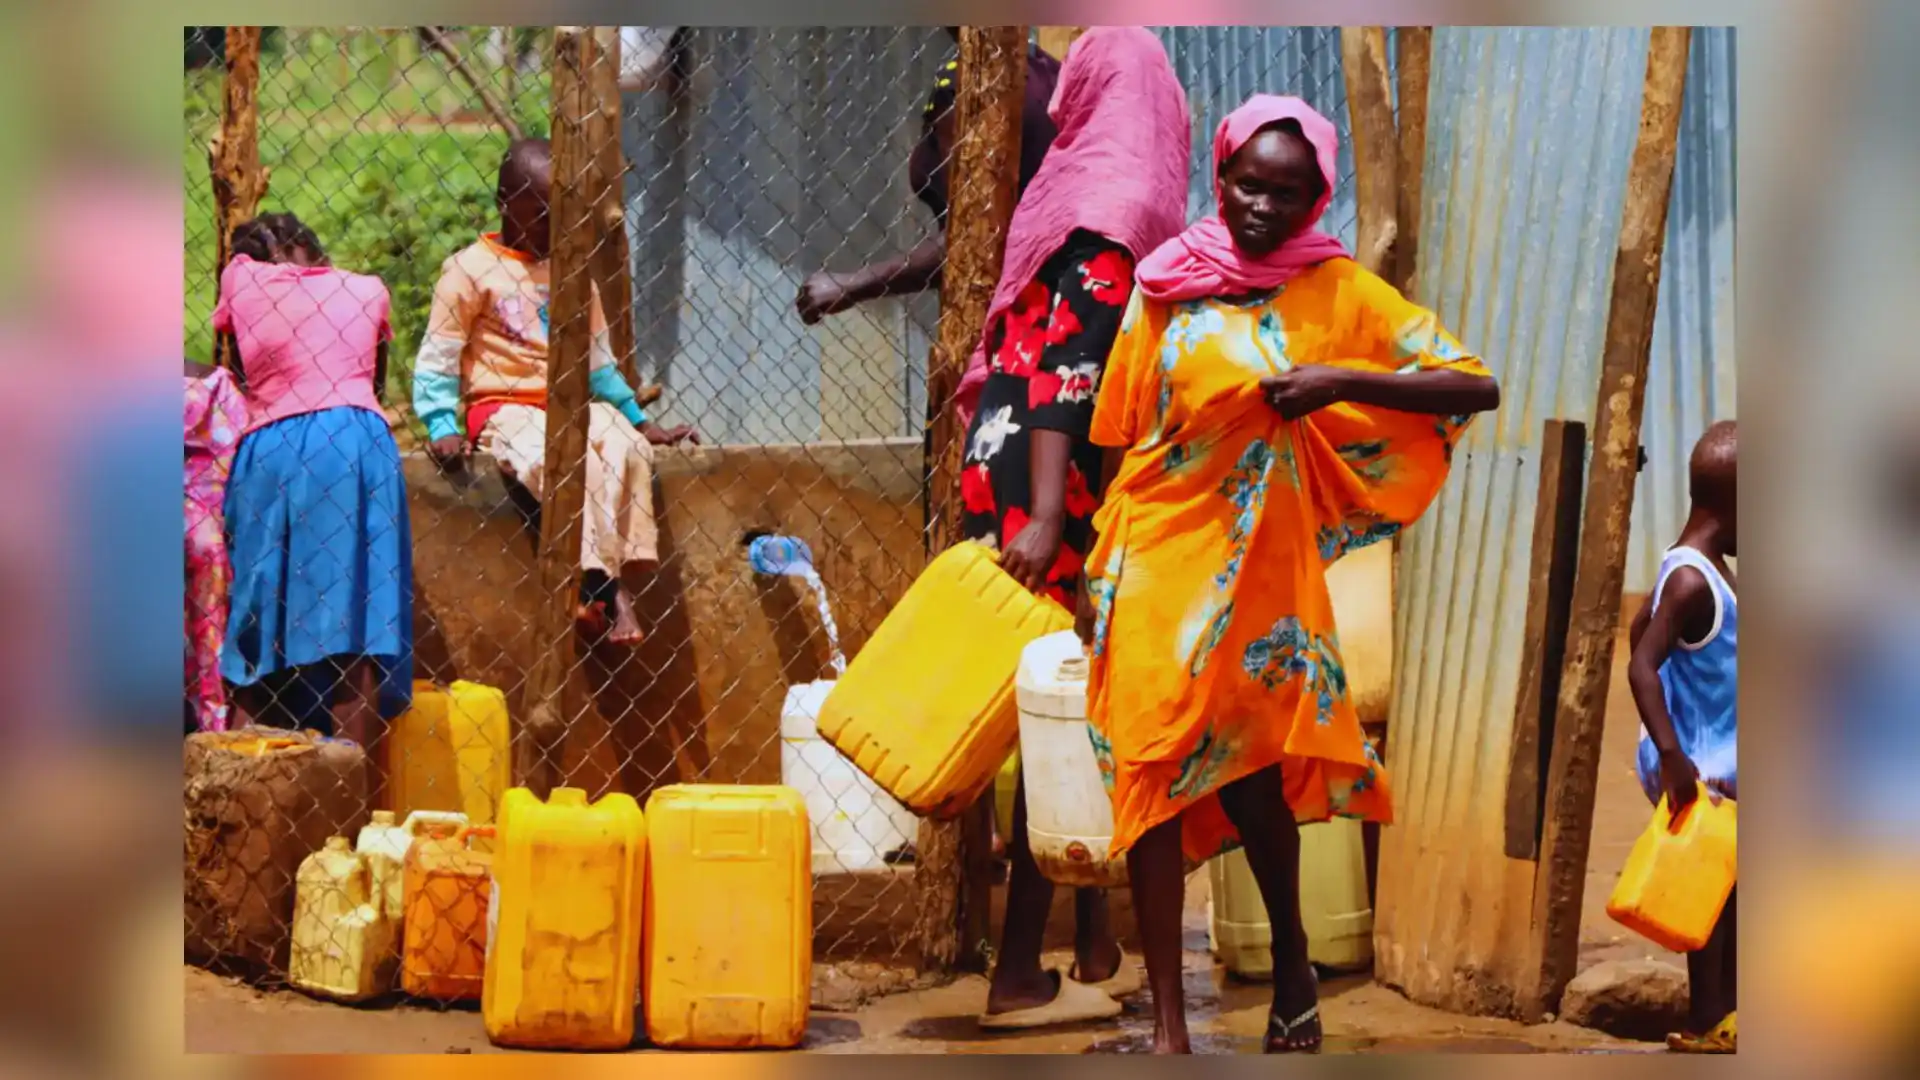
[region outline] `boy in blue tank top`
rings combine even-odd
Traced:
[[[1713,798],[1737,798],[1737,608],[1734,575],[1726,560],[1736,556],[1736,425],[1728,420],[1710,427],[1696,444],[1690,463],[1691,512],[1681,535],[1662,560],[1654,593],[1632,622],[1629,684],[1644,728],[1636,769],[1650,802],[1664,795],[1675,814],[1694,800],[1702,783]],[[1689,979],[1689,1031],[1668,1036],[1669,1048],[1681,1052],[1731,1053],[1736,1047],[1736,896],[1730,895],[1707,946],[1687,956]]]

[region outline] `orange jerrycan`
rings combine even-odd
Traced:
[[[922,816],[956,817],[987,790],[1018,744],[1018,716],[1013,685],[1022,650],[1038,637],[1072,628],[1073,618],[1062,606],[1031,593],[998,567],[995,553],[979,543],[963,542],[936,556],[881,624],[824,701],[817,723],[822,735],[898,801]]]
[[[1705,946],[1737,879],[1736,841],[1737,809],[1734,800],[1712,796],[1702,784],[1697,798],[1674,820],[1663,794],[1652,820],[1631,851],[1606,908],[1609,917],[1665,948],[1678,952],[1693,952]]]
[[[491,855],[473,848],[472,840],[493,838],[494,826],[473,827],[432,821],[408,849],[404,873],[405,916],[402,925],[401,985],[406,994],[442,1001],[478,1000],[482,995],[491,880]]]
[[[531,1049],[613,1050],[632,1044],[639,975],[646,836],[642,812],[633,797],[615,792],[590,805],[583,790],[556,787],[545,804],[525,788],[512,788],[501,801],[481,1010],[489,1039],[498,1045]]]
[[[810,832],[803,795],[784,785],[673,785],[656,790],[647,804],[649,864],[643,934],[645,1018],[649,1041],[659,1047],[720,1049],[792,1048],[804,1039],[811,994],[812,929]]]

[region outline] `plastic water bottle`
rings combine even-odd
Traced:
[[[750,565],[758,573],[777,576],[807,577],[815,573],[811,551],[804,541],[794,537],[765,533],[748,542],[747,552]]]

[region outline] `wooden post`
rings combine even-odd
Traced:
[[[1037,29],[1038,44],[1041,49],[1056,59],[1064,61],[1073,42],[1086,32],[1087,26],[1042,26]]]
[[[1529,589],[1521,655],[1522,668],[1516,706],[1507,785],[1506,852],[1509,858],[1531,861],[1538,859],[1544,787],[1565,654],[1567,626],[1578,552],[1586,426],[1583,422],[1549,419],[1543,425]]]
[[[621,143],[622,112],[619,85],[619,28],[603,27],[594,29],[601,59],[589,74],[596,107],[589,124],[602,193],[596,212],[598,241],[592,249],[592,275],[599,292],[609,331],[610,343],[622,374],[638,390],[636,337],[631,258],[624,203],[625,179],[628,165]]]
[[[957,77],[954,157],[949,170],[947,254],[942,277],[940,318],[928,373],[930,424],[929,475],[931,550],[940,551],[960,538],[962,512],[959,489],[965,434],[953,413],[952,400],[971,353],[981,338],[986,311],[998,282],[1006,234],[1016,200],[1028,31],[1024,26],[962,27]],[[915,879],[919,906],[918,934],[924,967],[976,969],[984,967],[987,937],[990,859],[984,854],[991,838],[991,792],[958,822],[922,822]]]
[[[1385,28],[1377,26],[1341,27],[1341,49],[1356,172],[1357,234],[1355,258],[1367,271],[1389,274],[1397,232],[1396,213],[1398,186],[1395,178],[1399,147],[1386,54]]]
[[[584,710],[571,675],[576,656],[575,613],[577,609],[588,430],[591,276],[589,270],[595,210],[603,198],[603,179],[591,140],[596,103],[591,81],[595,64],[607,63],[594,33],[587,27],[562,27],[556,31],[552,75],[552,190],[550,214],[553,243],[546,444],[547,487],[542,505],[538,571],[543,600],[536,625],[538,655],[527,686],[527,722],[516,745],[515,780],[543,796],[553,785],[568,727]]]
[[[229,259],[233,229],[256,215],[268,188],[269,171],[260,164],[258,148],[258,95],[261,28],[253,26],[228,26],[225,35],[226,68],[220,129],[209,143],[209,166],[215,205],[216,259],[214,266],[216,295],[219,287],[219,277]],[[227,335],[215,335],[215,365],[233,367],[239,362],[230,352]]]
[[[1535,881],[1531,945],[1538,950],[1537,983],[1523,1005],[1535,1017],[1554,1008],[1575,971],[1583,897],[1607,695],[1622,596],[1644,397],[1690,37],[1687,27],[1659,27],[1652,30],[1638,134],[1628,174],[1599,383],[1594,452],[1589,469],[1567,643],[1567,658],[1558,698],[1539,868]]]
[[[1399,148],[1395,256],[1390,280],[1404,295],[1413,296],[1418,265],[1432,46],[1432,26],[1399,27],[1398,32],[1398,126]]]

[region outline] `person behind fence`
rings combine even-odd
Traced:
[[[936,229],[909,252],[849,272],[816,271],[804,280],[795,305],[804,323],[811,325],[826,317],[876,299],[921,293],[938,285],[945,257],[947,210],[947,166],[953,150],[958,57],[948,59],[936,74],[934,87],[922,108],[920,137],[907,163],[911,190],[934,215]],[[1060,77],[1061,63],[1034,44],[1028,50],[1023,102],[1018,195],[1024,192],[1037,173],[1058,130],[1047,109]],[[957,43],[960,27],[944,28]]]
[[[1696,445],[1690,461],[1691,513],[1675,544],[1663,556],[1654,591],[1630,626],[1629,685],[1644,728],[1635,767],[1647,799],[1656,803],[1664,796],[1675,815],[1694,801],[1702,784],[1712,798],[1737,798],[1737,604],[1734,574],[1727,561],[1736,555],[1736,503],[1737,427],[1732,420],[1711,425]],[[1736,899],[1730,894],[1707,945],[1686,956],[1689,976],[1688,1031],[1668,1036],[1670,1050],[1694,1053],[1732,1053],[1737,1048]]]
[[[1072,45],[1049,109],[1059,134],[1015,210],[1007,235],[1002,275],[988,309],[960,485],[964,537],[997,545],[1002,568],[1030,589],[1073,611],[1101,475],[1101,453],[1088,439],[1095,392],[1133,285],[1135,262],[1181,229],[1187,200],[1190,129],[1185,95],[1158,38],[1139,26],[1091,29]],[[1139,990],[1139,971],[1125,960],[1109,927],[1105,891],[1083,888],[1076,893],[1076,964],[1068,973],[1043,971],[1040,958],[1054,887],[1041,873],[1027,845],[1025,786],[1016,784],[1011,835],[1004,838],[1011,865],[1004,926],[981,1025],[991,1029],[1024,1028],[1110,1017],[1122,1010],[1118,998]]]
[[[1258,94],[1224,119],[1214,137],[1216,211],[1147,256],[1099,391],[1090,437],[1119,456],[1095,524],[1082,626],[1090,647],[1089,717],[1115,812],[1114,851],[1125,854],[1153,1001],[1155,1051],[1189,1051],[1182,990],[1183,870],[1242,843],[1273,927],[1273,987],[1263,1050],[1317,1050],[1322,1035],[1300,908],[1298,824],[1338,816],[1388,822],[1391,807],[1385,772],[1363,735],[1347,694],[1324,569],[1347,552],[1385,539],[1420,515],[1444,483],[1454,446],[1474,414],[1497,407],[1500,392],[1490,373],[1426,312],[1352,260],[1338,241],[1314,229],[1333,195],[1337,141],[1334,125],[1299,99]]]
[[[427,328],[414,366],[414,409],[426,426],[432,456],[446,468],[464,460],[470,449],[490,454],[508,479],[542,500],[550,482],[545,467],[549,344],[551,147],[546,139],[523,139],[511,144],[499,169],[497,193],[501,227],[446,260],[434,292]],[[689,425],[665,429],[650,421],[616,364],[597,288],[592,291],[586,500],[583,506],[579,627],[588,637],[631,646],[643,637],[633,599],[659,561],[652,491],[653,446],[699,440]]]
[[[375,805],[383,797],[385,721],[404,709],[411,696],[413,611],[412,550],[406,493],[398,452],[381,400],[389,335],[389,293],[379,278],[332,268],[315,234],[291,214],[269,214],[237,227],[213,320],[215,331],[232,335],[245,382],[250,420],[234,461],[224,508],[234,570],[232,608],[222,652],[221,672],[236,686],[259,687],[274,699],[263,707],[266,718],[344,735],[367,748]],[[332,713],[289,708],[290,702],[316,691]]]
[[[226,631],[233,571],[225,534],[225,497],[236,449],[248,423],[243,393],[225,369],[189,362],[184,365],[185,391],[184,432],[185,453],[186,689],[186,731],[224,731],[230,723],[231,708],[220,672],[220,654]]]

